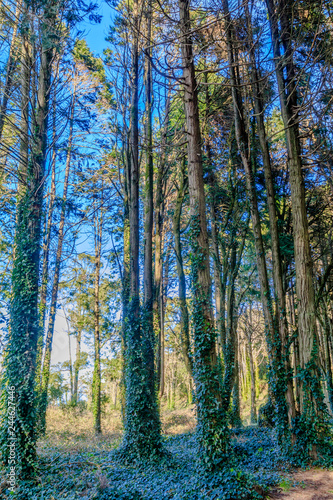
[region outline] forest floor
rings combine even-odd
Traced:
[[[270,495],[269,499],[276,500],[333,500],[333,470],[314,469],[297,471],[296,471],[283,478],[280,483],[280,492]]]
[[[157,463],[125,463],[114,454],[114,449],[120,444],[122,433],[121,416],[119,411],[111,411],[104,415],[102,423],[103,435],[97,439],[92,432],[92,417],[90,413],[56,408],[49,408],[47,434],[38,444],[39,470],[36,483],[23,485],[15,495],[6,494],[4,490],[0,494],[1,499],[16,498],[20,500],[134,500],[231,500],[246,499],[251,500],[268,498],[276,500],[333,500],[333,470],[318,469],[294,470],[280,453],[274,435],[271,430],[247,427],[232,434],[233,456],[224,470],[210,475],[198,467],[195,437],[193,432],[196,423],[194,406],[173,410],[162,410],[162,421],[165,449],[171,453],[164,461]]]

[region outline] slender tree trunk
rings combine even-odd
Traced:
[[[102,240],[103,218],[103,212],[96,209],[94,213],[94,227],[95,249],[95,267],[94,290],[94,366],[92,388],[92,401],[94,424],[94,430],[97,435],[101,433],[101,372],[100,349],[100,278],[101,256]]]
[[[300,386],[298,382],[299,370],[300,365],[299,350],[299,346],[297,324],[295,308],[295,304],[294,289],[292,281],[291,280],[290,289],[289,299],[290,315],[290,319],[292,330],[294,337],[293,345],[294,349],[294,358],[295,380],[295,388],[296,402],[297,406],[296,408],[299,413],[300,393]]]
[[[72,362],[71,343],[70,332],[68,328],[68,338],[69,356],[69,370],[70,386],[71,402],[73,399],[73,366]]]
[[[126,134],[127,138],[126,145],[125,163],[124,190],[123,235],[123,244],[124,248],[123,253],[123,265],[122,288],[122,359],[122,373],[120,385],[121,389],[120,391],[121,407],[123,423],[125,424],[125,415],[126,411],[125,407],[126,389],[126,366],[127,354],[126,349],[127,343],[126,334],[126,330],[128,326],[129,302],[130,294],[130,229],[129,218],[130,196],[130,192],[131,178],[130,173],[131,167],[130,146],[128,140],[128,134]]]
[[[333,414],[333,386],[332,363],[329,343],[330,329],[329,320],[326,307],[326,304],[323,305],[324,310],[324,314],[323,337],[325,361],[325,365],[326,383],[329,402],[330,404],[331,414]]]
[[[237,264],[236,260],[237,256],[237,242],[235,232],[235,228],[232,229],[231,244],[230,271],[230,281],[228,290],[227,313],[226,344],[225,345],[224,373],[223,396],[223,403],[225,411],[228,411],[230,404],[231,393],[233,388],[236,374],[236,366],[235,361],[237,342],[237,333],[236,328],[237,322],[237,318],[235,318],[235,284],[237,273]]]
[[[202,145],[200,129],[197,88],[193,59],[189,5],[189,0],[179,0],[179,6],[184,90],[185,113],[188,144],[188,175],[191,217],[192,222],[191,226],[193,307],[194,313],[193,320],[195,357],[194,368],[194,375],[196,390],[198,436],[201,449],[201,455],[207,465],[213,468],[216,464],[217,457],[224,459],[228,442],[228,435],[225,415],[221,403],[221,389],[217,370],[216,335],[211,300],[211,281],[209,263],[209,252],[206,217],[206,207],[203,177],[202,154]]]
[[[213,170],[211,146],[209,138],[209,132],[208,130],[205,139],[205,146],[209,172],[209,194],[211,218],[211,233],[212,249],[214,268],[215,303],[216,311],[216,324],[218,333],[217,340],[217,348],[220,359],[225,356],[226,336],[225,310],[226,294],[226,275],[222,278],[222,262],[221,264],[218,236],[218,229],[216,209],[216,179]],[[210,99],[208,83],[208,77],[206,72],[205,78],[206,82],[206,122],[209,123]]]
[[[240,412],[240,391],[239,368],[239,352],[238,339],[237,326],[235,329],[236,336],[235,337],[235,373],[233,389],[232,398],[232,425],[235,427],[242,427],[242,422]]]
[[[163,327],[162,323],[163,319],[162,309],[163,265],[162,259],[163,245],[163,225],[164,211],[163,188],[163,182],[165,162],[165,151],[163,151],[161,160],[159,163],[156,184],[156,203],[155,216],[155,258],[154,281],[154,302],[153,306],[154,314],[154,330],[157,335],[157,385],[160,392],[162,353],[162,331]],[[162,146],[165,150],[166,144]]]
[[[76,405],[78,402],[78,394],[79,372],[80,368],[81,346],[81,339],[82,333],[81,329],[79,329],[76,336],[76,354],[74,366],[74,371],[73,392],[73,403]]]

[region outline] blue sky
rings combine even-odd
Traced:
[[[87,22],[81,23],[80,28],[85,32],[80,36],[86,40],[89,47],[94,53],[96,55],[102,55],[103,50],[107,47],[107,43],[105,41],[105,37],[107,36],[109,27],[112,23],[112,19],[114,19],[116,13],[115,9],[110,7],[105,1],[101,0],[97,2],[99,5],[98,14],[103,16],[100,24],[94,24]]]

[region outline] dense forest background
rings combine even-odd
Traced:
[[[30,481],[38,472],[37,440],[44,439],[52,422],[52,408],[61,408],[65,415],[92,412],[93,433],[103,436],[103,417],[116,409],[122,413],[123,433],[116,460],[171,460],[162,436],[161,411],[195,407],[196,429],[194,441],[197,457],[205,473],[221,473],[233,454],[233,429],[269,429],[285,459],[296,465],[329,464],[332,457],[333,379],[333,136],[332,3],[327,0],[256,0],[204,2],[146,0],[106,1],[111,19],[102,19],[99,4],[61,0],[3,0],[0,7],[0,199],[1,443],[3,470],[8,472],[8,484],[18,496],[20,481]],[[87,41],[88,26],[103,27],[110,23],[101,53],[97,54]],[[263,498],[263,486],[251,490],[253,496],[205,496],[201,498]],[[104,498],[147,498],[118,496]]]

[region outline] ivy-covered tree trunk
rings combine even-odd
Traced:
[[[230,404],[230,399],[234,384],[236,373],[236,366],[235,362],[237,342],[237,321],[235,307],[235,292],[237,269],[237,242],[235,232],[235,228],[232,228],[232,236],[230,264],[229,282],[227,304],[227,321],[224,364],[223,398],[223,403],[225,411],[228,411]]]
[[[12,276],[12,291],[10,315],[10,333],[4,363],[2,403],[1,432],[2,458],[7,465],[14,449],[15,460],[22,478],[28,478],[33,474],[36,458],[36,402],[35,393],[37,344],[39,327],[38,300],[39,264],[41,245],[41,230],[47,135],[47,129],[52,70],[53,44],[50,40],[50,32],[53,28],[55,20],[53,2],[44,7],[44,21],[42,25],[42,50],[38,83],[38,94],[35,124],[30,145],[30,158],[28,146],[29,114],[26,105],[29,98],[30,61],[28,37],[27,32],[22,32],[23,63],[22,135],[21,150],[23,154],[19,171],[20,183],[18,191],[14,258]],[[23,3],[24,17],[28,18],[29,4]]]
[[[301,147],[299,135],[295,70],[293,62],[292,15],[292,7],[284,1],[280,1],[275,4],[273,0],[266,0],[271,30],[275,68],[280,100],[281,112],[285,130],[288,155],[289,178],[291,197],[295,262],[299,348],[301,374],[299,382],[300,386],[300,425],[303,432],[297,434],[302,443],[303,451],[313,458],[317,458],[317,443],[328,437],[327,409],[324,403],[320,379],[319,354],[319,342],[316,324],[315,297],[313,279],[313,263],[311,254],[305,196]],[[280,44],[282,39],[284,56],[281,55]],[[279,21],[281,25],[281,33],[279,29]]]
[[[206,205],[204,189],[202,157],[202,146],[199,117],[197,86],[193,58],[189,4],[189,0],[179,0],[179,7],[184,90],[184,96],[188,150],[188,175],[191,217],[191,254],[193,305],[194,352],[194,364],[193,368],[196,391],[197,417],[197,430],[202,460],[207,466],[213,468],[222,462],[225,458],[228,445],[228,433],[225,413],[222,407],[221,394],[216,351],[216,333],[211,301],[211,282],[209,260],[209,252],[206,217]]]
[[[139,273],[139,247],[140,243],[139,232],[139,157],[138,142],[139,138],[138,119],[139,39],[139,8],[138,1],[135,0],[133,7],[132,83],[131,125],[130,142],[131,163],[130,182],[130,205],[129,218],[130,240],[130,294],[128,306],[128,314],[126,322],[126,396],[125,430],[122,452],[134,457],[143,457],[152,456],[161,452],[160,424],[154,379],[149,378],[151,374],[150,361],[147,357],[147,346],[150,340],[145,338],[145,332],[141,324]]]

